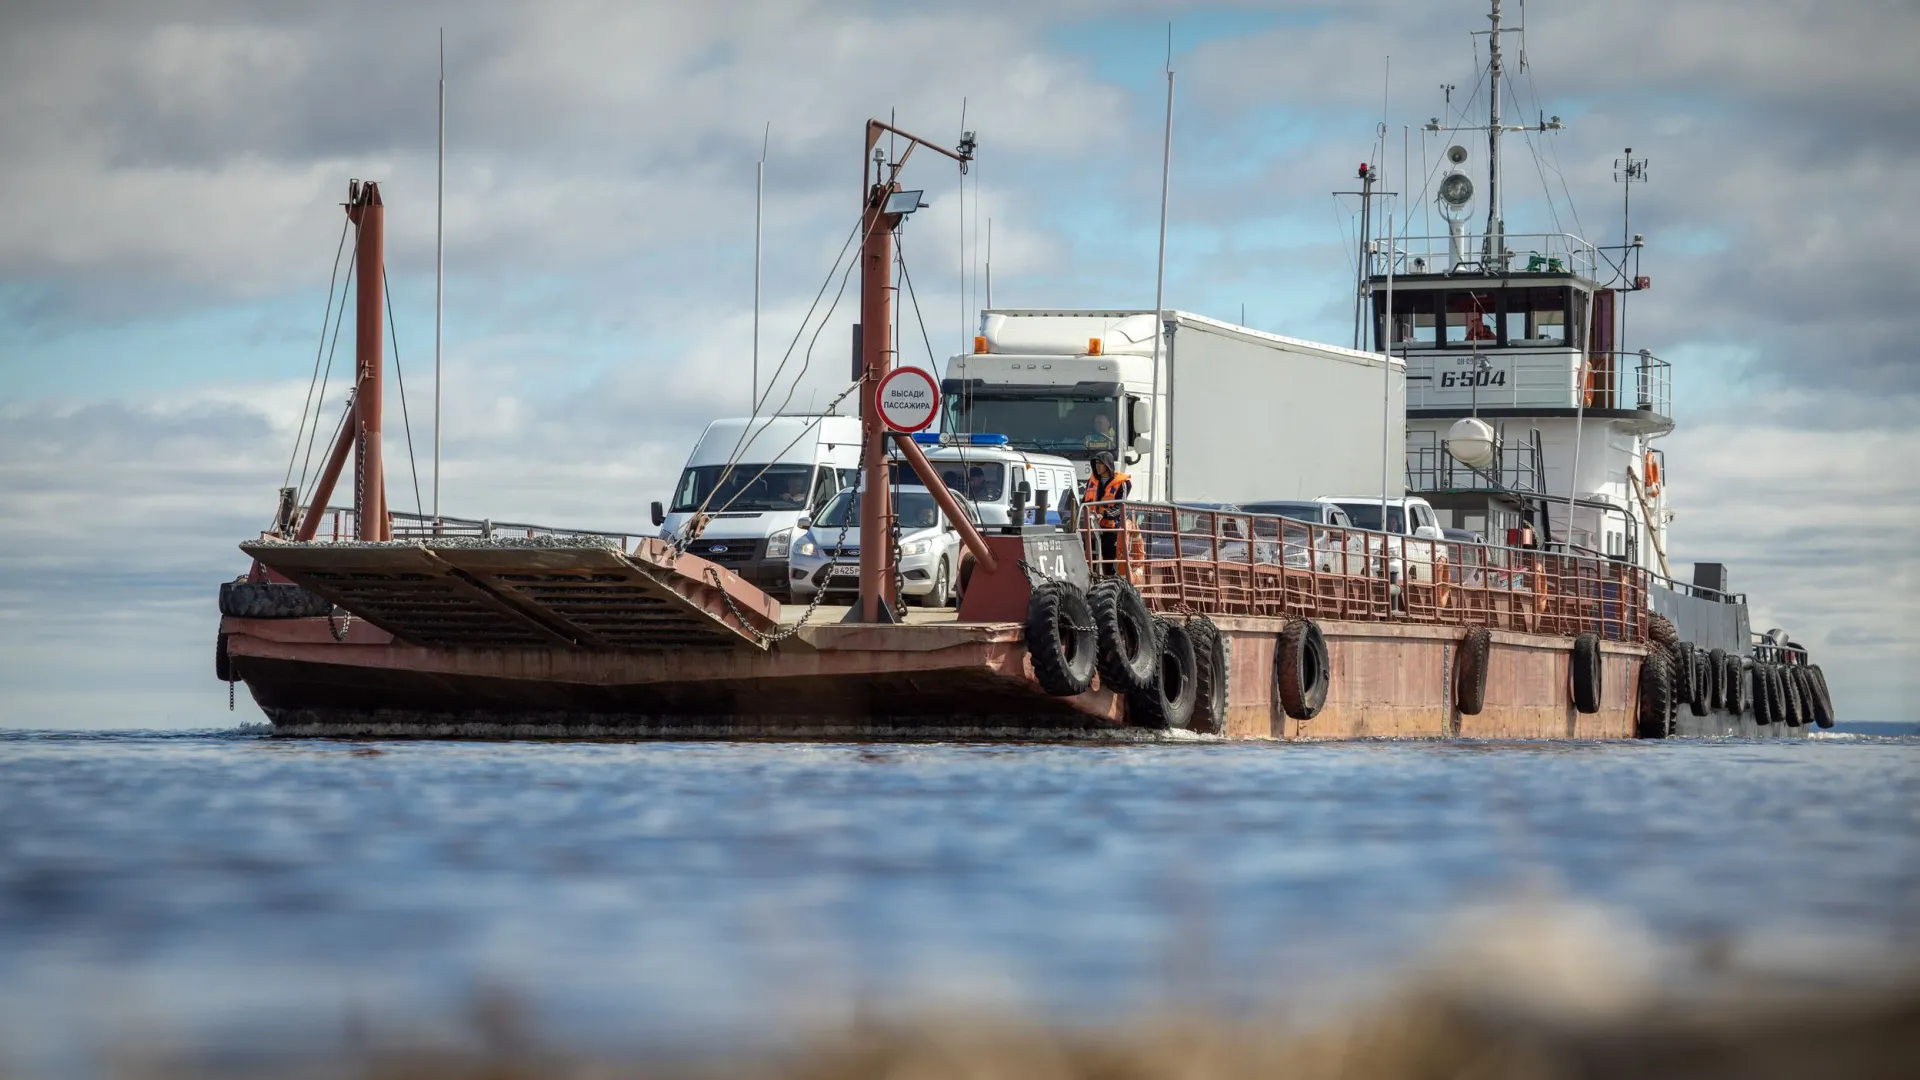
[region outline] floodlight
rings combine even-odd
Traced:
[[[926,205],[920,201],[925,190],[904,190],[891,193],[886,200],[883,209],[884,214],[905,216]]]

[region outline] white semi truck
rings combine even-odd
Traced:
[[[1084,477],[1092,454],[1106,449],[1133,478],[1132,499],[1194,503],[1310,500],[1331,491],[1379,491],[1385,457],[1390,499],[1404,495],[1405,369],[1401,359],[1266,333],[1183,312],[1111,311],[984,310],[973,352],[951,358],[943,382],[945,433],[1004,434],[1011,447],[1071,457]],[[1157,371],[1153,354],[1156,323],[1164,333]]]

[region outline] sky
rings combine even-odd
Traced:
[[[1419,127],[1469,103],[1486,50],[1481,0],[1374,0],[1269,4],[804,2],[656,3],[59,3],[13,0],[0,16],[0,471],[0,727],[207,727],[260,718],[243,694],[233,717],[212,671],[217,583],[246,569],[235,544],[267,525],[301,430],[350,178],[383,184],[399,376],[386,395],[390,502],[416,505],[404,434],[410,427],[423,507],[431,501],[436,78],[444,28],[447,88],[441,509],[455,515],[639,531],[707,419],[745,413],[752,394],[755,173],[766,148],[761,366],[792,410],[823,406],[845,388],[852,296],[799,332],[859,208],[854,161],[869,116],[949,145],[976,130],[980,156],[967,177],[933,154],[915,156],[905,179],[928,194],[902,241],[918,304],[903,312],[903,360],[942,360],[967,340],[990,273],[996,306],[1152,307],[1168,25],[1176,74],[1166,271],[1166,305],[1313,340],[1349,341],[1356,200],[1334,197],[1370,157],[1396,191],[1420,192],[1443,145]],[[1920,298],[1920,79],[1911,62],[1920,8],[1902,1],[1533,2],[1508,115],[1561,115],[1564,131],[1508,137],[1508,231],[1569,231],[1616,243],[1623,223],[1613,164],[1627,146],[1650,164],[1632,207],[1652,288],[1631,298],[1629,341],[1674,363],[1676,430],[1666,441],[1673,564],[1724,560],[1760,627],[1784,626],[1822,662],[1847,720],[1915,720],[1920,497],[1912,437],[1920,390],[1908,324]],[[327,416],[339,403],[346,347],[335,356]]]

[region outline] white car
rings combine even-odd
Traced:
[[[960,577],[962,545],[959,535],[925,487],[901,486],[894,509],[900,521],[900,593],[931,609],[952,606]],[[789,586],[795,602],[803,604],[824,588],[827,600],[852,599],[858,592],[859,552],[859,491],[840,490],[813,519],[802,522],[804,529],[788,554]]]

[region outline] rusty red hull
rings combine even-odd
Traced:
[[[317,735],[774,738],[909,737],[1121,737],[1147,734],[1130,728],[1123,697],[1098,688],[1076,697],[1049,697],[1033,680],[1019,626],[1011,623],[809,627],[770,650],[694,650],[648,653],[596,652],[560,648],[464,649],[411,646],[361,622],[336,642],[326,620],[227,620],[222,623],[233,671],[282,733]],[[1603,646],[1603,705],[1593,715],[1576,712],[1567,691],[1570,642],[1555,636],[1495,633],[1484,707],[1478,715],[1462,715],[1450,697],[1452,663],[1463,631],[1451,627],[1325,622],[1333,676],[1326,705],[1311,721],[1288,717],[1275,698],[1272,669],[1281,619],[1223,618],[1230,669],[1227,737],[1244,739],[1445,738],[1595,739],[1632,738],[1635,727],[1634,693],[1643,647],[1610,643]]]

